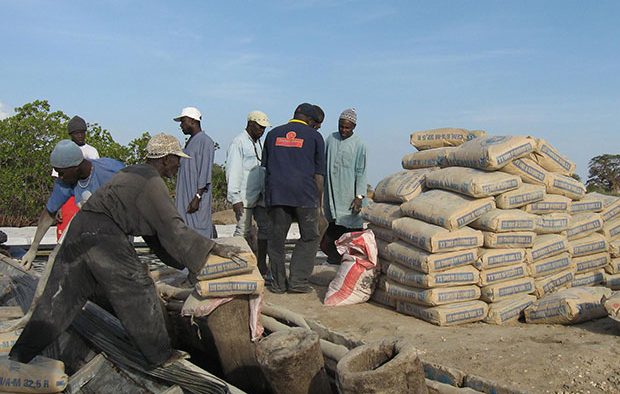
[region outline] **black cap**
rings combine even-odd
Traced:
[[[77,131],[86,131],[87,127],[86,123],[84,119],[76,115],[72,118],[70,120],[67,125],[68,133],[70,134]]]
[[[316,109],[314,105],[307,103],[303,103],[299,105],[298,106],[295,111],[295,114],[301,114],[306,116],[316,121],[318,117],[319,117]]]

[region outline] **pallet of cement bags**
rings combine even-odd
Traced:
[[[607,316],[607,312],[601,302],[602,298],[611,296],[612,291],[604,287],[586,287],[582,288],[572,288],[561,290],[555,293],[549,294],[538,300],[525,309],[525,318],[527,323],[548,324],[574,324],[587,321],[598,318]]]

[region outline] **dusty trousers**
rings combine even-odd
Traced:
[[[147,265],[140,261],[126,234],[109,218],[102,214],[80,211],[73,220],[65,239],[59,250],[48,281],[40,298],[34,307],[32,316],[9,354],[10,358],[22,362],[28,362],[67,329],[88,299],[98,288],[103,291],[131,340],[143,354],[150,367],[159,365],[168,359],[172,353],[169,336],[165,324],[164,315],[153,280],[149,277]]]

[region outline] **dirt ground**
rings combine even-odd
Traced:
[[[327,287],[315,285],[316,292],[308,294],[288,294],[278,295],[266,292],[266,301],[299,313],[351,338],[369,341],[391,336],[403,336],[409,339],[422,351],[424,360],[438,363],[489,379],[530,393],[620,393],[620,324],[609,318],[605,318],[570,326],[516,323],[502,326],[479,323],[469,324],[453,327],[439,327],[400,313],[378,304],[368,303],[349,306],[327,307],[321,304]]]

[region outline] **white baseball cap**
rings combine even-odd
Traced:
[[[265,113],[261,111],[255,110],[256,111],[251,111],[248,115],[247,120],[249,121],[253,121],[264,127],[271,127],[268,117]]]
[[[187,117],[199,121],[201,120],[201,114],[199,110],[197,108],[193,107],[185,107],[184,109],[183,107],[181,114],[177,117],[172,120],[179,122],[183,117]]]

